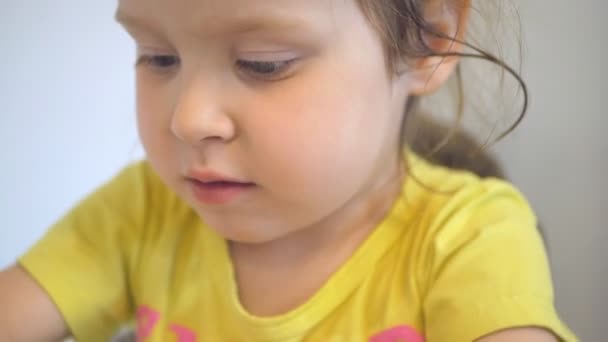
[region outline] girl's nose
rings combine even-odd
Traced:
[[[186,143],[192,145],[197,145],[204,141],[211,140],[229,141],[234,138],[235,132],[235,126],[233,120],[225,111],[225,106],[222,105],[222,99],[211,87],[203,85],[199,79],[186,84],[182,84],[177,95],[171,122],[171,130],[176,137]]]

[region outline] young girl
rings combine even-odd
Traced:
[[[577,341],[555,313],[549,268],[534,216],[522,195],[504,181],[476,176],[473,172],[439,166],[418,155],[402,136],[415,99],[441,87],[456,69],[469,13],[474,10],[468,0],[119,0],[117,19],[137,41],[137,108],[139,131],[148,159],[130,166],[67,213],[14,267],[0,274],[0,341],[56,341],[71,335],[79,341],[108,341],[120,325],[136,320],[138,341],[371,341],[375,342],[516,341]]]

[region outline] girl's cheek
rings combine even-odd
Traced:
[[[140,124],[145,124],[150,127],[155,126],[168,126],[164,128],[167,129],[170,123],[172,113],[171,94],[166,87],[161,87],[152,83],[147,82],[144,80],[138,80],[136,90],[136,101],[138,120],[140,120]],[[158,127],[160,130],[162,127]]]

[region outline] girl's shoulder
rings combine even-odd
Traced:
[[[432,241],[434,246],[442,246],[453,245],[455,249],[462,241],[471,241],[487,233],[493,234],[501,229],[505,231],[500,234],[535,237],[539,235],[536,215],[527,199],[520,190],[506,180],[492,177],[481,177],[471,171],[451,168],[433,163],[418,155],[411,153],[407,156],[409,173],[403,189],[403,200],[418,224],[416,228],[425,232],[426,241]],[[500,243],[500,240],[487,240],[486,243]]]
[[[525,326],[538,326],[549,330],[568,341],[576,341],[575,337],[561,321],[553,305],[553,293],[549,264],[543,239],[538,228],[536,215],[521,191],[505,180],[491,177],[481,177],[470,171],[450,168],[432,163],[416,155],[408,155],[409,167],[412,176],[406,182],[403,196],[412,224],[406,239],[411,247],[411,254],[420,291],[428,317],[427,323],[428,339],[442,341],[452,340],[469,341],[506,327]]]

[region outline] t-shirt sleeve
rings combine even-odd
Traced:
[[[129,271],[136,261],[138,236],[142,228],[146,203],[146,175],[149,171],[146,162],[139,162],[126,168],[104,185],[81,201],[52,227],[27,253],[20,258],[19,263],[45,289],[60,311],[77,341],[107,341],[118,326],[131,318],[133,309],[129,293]]]
[[[444,206],[431,228],[434,233],[426,265],[428,286],[424,303],[426,331],[429,342],[455,341],[469,342],[491,333],[509,328],[524,327],[540,327],[552,332],[563,341],[578,341],[556,314],[549,266],[542,238],[538,231],[536,219],[524,198],[511,185],[495,180],[486,180],[459,193]]]

